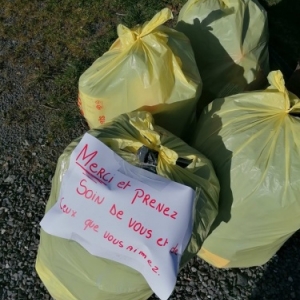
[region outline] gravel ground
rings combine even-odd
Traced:
[[[32,70],[25,69],[18,65],[11,65],[5,58],[17,45],[17,41],[9,41],[0,38],[0,175],[0,264],[0,300],[18,299],[51,299],[35,271],[35,261],[39,240],[39,223],[43,216],[45,207],[50,191],[50,185],[58,156],[72,139],[82,134],[87,128],[82,124],[78,124],[78,128],[71,130],[67,134],[55,137],[54,141],[49,141],[49,120],[55,111],[45,108],[42,104],[44,100],[45,86],[43,92],[39,85],[29,91],[24,88],[24,83]],[[268,263],[261,267],[242,269],[219,270],[196,258],[179,274],[176,287],[170,299],[271,299],[300,299],[300,232],[297,232]],[[21,117],[17,109],[23,109]],[[12,108],[16,117],[11,117]],[[51,92],[51,84],[46,89]],[[157,299],[154,295],[151,299]]]

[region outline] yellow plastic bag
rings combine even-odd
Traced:
[[[137,151],[143,146],[158,152],[158,159],[156,168],[157,174],[175,181],[192,187],[196,192],[193,232],[190,241],[181,258],[181,267],[185,265],[190,259],[197,254],[208,233],[218,211],[219,191],[219,183],[209,160],[204,156],[170,133],[158,126],[153,126],[153,120],[151,114],[147,112],[135,112],[123,115],[97,129],[88,132],[104,143],[125,160],[133,165],[140,166],[137,156]],[[113,261],[91,255],[76,242],[49,235],[41,229],[41,237],[36,264],[36,269],[40,277],[53,298],[57,300],[117,300],[139,300],[146,299],[153,293],[142,275],[131,268]],[[62,177],[68,168],[71,153],[81,140],[81,137],[69,145],[59,159],[55,175],[52,182],[52,188],[49,200],[46,208],[46,212],[55,204],[59,196]],[[189,161],[186,168],[177,164],[179,158]]]
[[[199,103],[198,110],[200,110],[211,101],[217,98],[228,96],[248,90],[261,89],[269,70],[269,58],[267,45],[268,41],[267,14],[256,0],[189,0],[180,11],[176,28],[177,30],[182,32],[190,39],[194,52],[196,60],[203,82],[203,92]]]
[[[93,63],[91,67],[84,72],[79,80],[79,95],[78,104],[87,121],[90,128],[96,128],[121,114],[137,110],[145,110],[151,112],[154,116],[156,123],[178,136],[183,136],[185,131],[194,120],[196,105],[202,89],[202,84],[189,40],[181,33],[162,25],[164,23],[173,17],[171,11],[166,8],[154,16],[152,20],[143,25],[130,29],[122,25],[118,26],[118,38],[108,51]]]
[[[212,227],[212,232],[205,241],[199,254],[204,260],[217,267],[248,267],[262,265],[268,261],[291,235],[300,228],[300,133],[300,100],[294,95],[286,90],[281,72],[277,71],[270,73],[268,77],[270,85],[266,90],[244,93],[222,99],[218,99],[209,104],[200,117],[196,133],[193,139],[192,146],[202,152],[212,161],[221,185],[220,196],[219,213]]]

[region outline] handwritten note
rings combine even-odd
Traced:
[[[69,167],[62,180],[60,194],[56,204],[48,211],[41,222],[42,229],[49,234],[77,242],[93,255],[113,260],[133,268],[142,274],[155,294],[162,300],[169,298],[175,286],[181,256],[189,241],[192,230],[192,215],[194,196],[194,191],[190,188],[129,164],[96,138],[86,133],[71,155]]]

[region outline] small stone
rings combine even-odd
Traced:
[[[207,269],[203,268],[200,268],[199,271],[201,275],[206,275],[207,273]]]
[[[195,273],[196,271],[197,273],[197,270],[194,266],[193,268],[192,266],[191,271]]]
[[[248,281],[246,277],[241,274],[237,274],[237,285],[242,286],[246,286],[248,285]]]
[[[17,176],[11,175],[10,175],[3,181],[6,183],[13,183],[16,177]]]
[[[214,296],[215,294],[215,292],[211,289],[209,289],[208,292],[211,296]]]
[[[293,282],[293,278],[290,276],[289,275],[288,280],[289,282]]]
[[[7,221],[7,223],[8,225],[13,227],[14,225],[12,220],[11,220]]]
[[[232,292],[234,296],[238,296],[240,294],[239,290],[235,287],[233,287]]]

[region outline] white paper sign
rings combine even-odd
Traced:
[[[96,138],[86,133],[71,155],[69,168],[63,177],[59,198],[56,203],[45,216],[41,222],[42,229],[49,234],[77,242],[93,255],[113,260],[131,267],[140,272],[144,277],[155,294],[162,299],[168,299],[174,289],[179,268],[180,258],[189,241],[192,230],[192,215],[194,196],[194,191],[190,188],[129,164]]]

